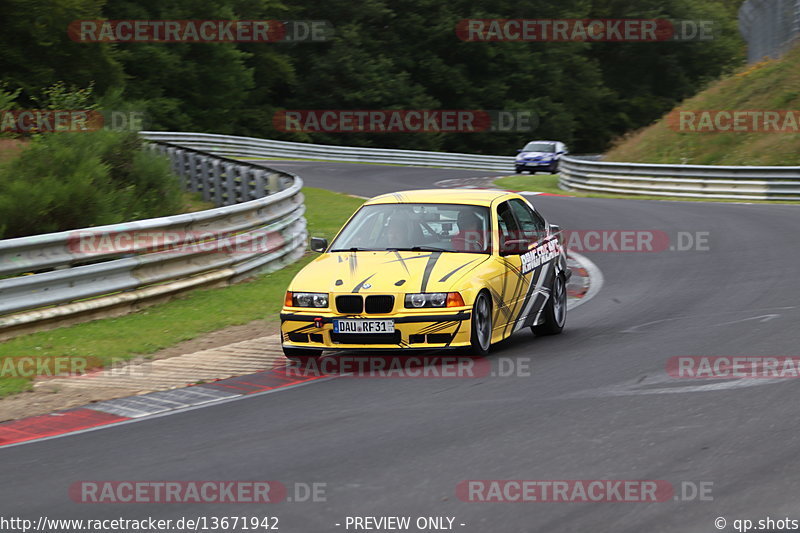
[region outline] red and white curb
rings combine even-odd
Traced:
[[[147,417],[216,403],[250,395],[275,391],[322,379],[331,379],[327,376],[299,376],[287,374],[285,366],[264,372],[220,380],[213,383],[197,385],[172,390],[155,392],[100,402],[78,408],[7,422],[0,424],[0,447],[4,447],[114,425]]]

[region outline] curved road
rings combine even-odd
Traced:
[[[716,531],[714,519],[725,516],[731,532],[734,519],[800,518],[797,501],[800,466],[793,462],[799,431],[800,381],[679,379],[667,378],[664,365],[673,356],[798,355],[800,314],[795,277],[800,256],[795,233],[800,212],[795,206],[721,204],[543,197],[531,199],[549,219],[571,230],[661,230],[676,240],[678,232],[708,232],[708,249],[651,253],[584,253],[602,269],[606,282],[599,295],[571,313],[563,336],[536,339],[527,331],[498,346],[492,358],[530,364],[530,376],[469,379],[332,379],[293,389],[100,430],[0,450],[3,508],[28,517],[86,518],[278,515],[282,532],[345,531],[346,516],[452,516],[457,532],[617,532]],[[202,505],[177,504],[81,505],[69,500],[67,487],[79,480],[278,480],[286,484],[325,482],[326,502],[307,503]],[[458,500],[455,487],[463,480],[570,480],[575,479],[666,480],[679,490],[686,482],[711,487],[711,499],[649,503],[472,503]],[[364,196],[408,188],[425,188],[442,179],[494,174],[487,172],[330,163],[267,163],[298,172],[307,184]]]

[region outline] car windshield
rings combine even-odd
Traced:
[[[531,142],[524,147],[522,151],[525,152],[538,152],[555,153],[555,145],[551,143]]]
[[[491,249],[489,208],[479,206],[445,204],[376,204],[362,207],[340,233],[331,246],[331,251],[381,251],[385,250],[432,251],[478,253],[489,253]]]

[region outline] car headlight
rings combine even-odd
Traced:
[[[455,292],[447,293],[441,292],[439,293],[416,293],[406,294],[405,299],[405,308],[429,308],[434,307],[438,308],[447,307],[460,307],[465,305],[463,299],[459,293]]]
[[[285,305],[293,307],[322,308],[327,308],[329,300],[327,293],[289,292],[286,293],[285,301]]]

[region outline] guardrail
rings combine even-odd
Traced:
[[[758,167],[642,164],[590,161],[568,157],[561,160],[560,188],[571,190],[637,195],[750,200],[771,200],[800,201],[800,167],[762,166]]]
[[[777,58],[786,52],[797,40],[800,35],[800,0],[748,0],[741,5],[739,12],[739,27],[742,35],[748,44],[748,63],[754,63],[762,60],[766,57]]]
[[[0,281],[0,338],[7,338],[20,329],[49,322],[77,321],[128,307],[135,308],[145,302],[160,300],[180,291],[200,286],[230,283],[259,272],[275,270],[303,256],[307,237],[301,179],[295,175],[164,143],[156,143],[150,147],[168,156],[176,173],[180,176],[186,189],[202,193],[204,199],[222,207],[193,213],[0,241],[0,276],[8,276]]]
[[[505,172],[514,172],[514,157],[452,153],[322,145],[261,139],[246,137],[234,137],[212,134],[160,132],[144,131],[139,133],[146,139],[153,141],[165,141],[223,156],[242,158],[285,158],[316,159],[328,161],[379,163],[387,164],[491,170]]]
[[[562,189],[637,195],[753,200],[800,200],[800,167],[751,167],[612,163],[599,161],[599,156],[572,156],[561,159],[559,184]],[[154,141],[166,141],[224,156],[262,158],[302,158],[338,161],[403,164],[404,165],[480,169],[511,174],[514,168],[514,157],[509,157],[322,145],[197,133],[141,132],[145,138]]]

